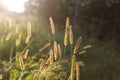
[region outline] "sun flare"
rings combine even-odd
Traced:
[[[28,0],[1,0],[2,4],[6,6],[9,11],[17,12],[20,13],[24,11],[24,3]]]

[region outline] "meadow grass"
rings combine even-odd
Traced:
[[[66,19],[65,34],[62,36],[64,36],[64,40],[63,44],[60,44],[56,38],[56,34],[54,21],[52,17],[50,17],[49,20],[50,20],[51,32],[52,36],[50,37],[53,38],[52,41],[48,42],[45,46],[42,47],[38,50],[38,54],[31,54],[30,52],[31,50],[30,46],[33,40],[32,37],[32,31],[33,25],[32,27],[32,22],[28,21],[25,28],[26,29],[24,33],[20,30],[21,28],[19,23],[19,26],[13,22],[15,21],[11,21],[6,24],[5,23],[2,25],[0,27],[7,26],[9,27],[9,30],[10,30],[13,28],[15,29],[13,31],[8,31],[6,35],[4,34],[1,36],[0,37],[2,37],[0,40],[0,48],[2,49],[6,43],[12,41],[11,45],[8,44],[10,50],[7,52],[9,56],[9,60],[0,59],[0,79],[5,80],[80,80],[80,68],[83,66],[85,66],[83,62],[78,60],[77,60],[76,56],[79,56],[87,51],[85,50],[91,47],[91,45],[88,45],[80,49],[80,46],[82,41],[82,37],[80,36],[77,40],[75,46],[74,45],[74,38],[72,30],[72,25],[70,24],[70,20],[68,16]],[[46,56],[39,56],[37,55],[39,54],[43,54]],[[48,50],[47,54],[44,54],[44,50],[45,51],[46,51]],[[3,50],[6,50],[4,47]],[[65,44],[64,45],[64,46],[61,45]],[[2,53],[0,53],[0,54],[4,54]]]

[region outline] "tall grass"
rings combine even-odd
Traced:
[[[51,16],[49,19],[50,21],[52,37],[50,38],[53,38],[51,42],[49,42],[38,50],[38,54],[44,54],[44,51],[47,51],[48,48],[50,50],[45,55],[47,56],[38,56],[38,55],[33,53],[33,54],[30,53],[30,49],[29,46],[31,45],[32,41],[32,31],[33,25],[32,27],[32,22],[28,21],[26,25],[27,26],[25,32],[24,33],[18,30],[22,29],[17,27],[13,27],[15,28],[14,32],[9,31],[7,35],[1,35],[4,36],[1,40],[0,44],[1,48],[7,43],[3,42],[6,41],[13,40],[12,44],[8,46],[14,46],[8,51],[8,55],[10,56],[8,61],[2,60],[0,60],[0,79],[7,80],[80,80],[80,68],[83,66],[85,66],[83,62],[78,60],[76,57],[86,52],[86,49],[90,48],[91,46],[89,45],[80,49],[80,45],[82,41],[82,37],[79,37],[76,42],[75,47],[73,43],[74,39],[74,38],[72,30],[72,25],[70,24],[70,20],[67,16],[66,20],[66,24],[65,31],[64,40],[63,44],[61,44],[56,40],[55,35],[56,34],[58,34],[55,31],[55,26],[54,21]],[[19,26],[17,25],[12,25],[11,21],[9,24],[11,30],[12,26]],[[22,48],[21,50],[21,45],[23,45]],[[61,46],[64,44],[64,47]],[[8,25],[3,25],[6,26]],[[22,39],[23,38],[25,39]]]

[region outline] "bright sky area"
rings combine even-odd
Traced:
[[[6,7],[8,7],[6,8],[10,11],[21,13],[24,11],[24,3],[28,0],[0,0],[1,3]]]

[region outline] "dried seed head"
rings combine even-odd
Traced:
[[[24,59],[27,59],[29,51],[29,49],[26,49],[25,54],[23,56]]]
[[[76,80],[80,80],[80,70],[79,63],[76,62]]]
[[[64,41],[64,45],[67,46],[69,41],[69,33],[70,21],[69,17],[67,17],[66,20],[66,25],[65,30]]]
[[[46,62],[46,64],[50,64],[50,57],[49,57]]]
[[[6,37],[5,40],[7,41],[11,38],[12,34],[9,32]]]
[[[26,39],[25,43],[28,44],[30,39],[30,37],[26,37]]]
[[[58,46],[56,41],[54,41],[54,59],[57,60],[58,58]]]
[[[76,55],[73,55],[72,58],[71,69],[70,80],[74,80],[75,74],[75,69],[76,59]]]
[[[49,52],[50,54],[50,64],[53,64],[54,60],[53,48],[52,50],[51,48]]]
[[[22,34],[19,34],[18,40],[17,38],[16,41],[16,46],[18,46],[20,44],[21,40]]]
[[[67,46],[68,44],[68,31],[66,29],[64,39],[64,45]]]
[[[62,52],[60,44],[58,44],[58,48],[59,58],[61,61],[62,57]]]
[[[86,53],[86,50],[82,50],[84,51],[79,52],[80,55]]]
[[[27,32],[27,36],[30,37],[31,37],[31,22],[28,22],[27,27],[28,27],[27,31],[28,30]]]
[[[86,45],[88,46],[83,47],[83,49],[87,49],[93,47],[90,45]]]
[[[80,61],[76,63],[80,65],[79,66],[85,67],[84,66],[86,65],[82,62],[84,61]]]
[[[52,18],[53,17],[49,17],[50,24],[51,26],[51,30],[53,34],[55,33],[55,29],[54,22]]]
[[[77,53],[81,43],[82,39],[82,37],[79,37],[77,40],[73,53],[76,54]]]
[[[23,70],[25,69],[25,65],[23,59],[23,58],[20,54],[19,59],[19,61],[20,69]]]
[[[64,41],[64,45],[67,46],[68,45],[69,37],[69,27],[66,27],[65,30]]]
[[[73,43],[73,36],[72,25],[70,25],[69,30],[69,39],[71,46]]]
[[[39,70],[42,71],[42,69],[43,69],[46,62],[46,60],[42,60],[39,66]]]
[[[44,50],[50,46],[52,44],[50,42],[46,44],[46,45],[39,49],[40,52]]]
[[[70,20],[68,16],[66,19],[66,27],[69,27],[70,24]]]

